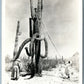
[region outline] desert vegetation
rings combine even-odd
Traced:
[[[40,59],[40,63],[42,68],[42,70],[46,70],[47,71],[53,69],[51,68],[56,68],[57,67],[61,64],[65,63],[66,61],[71,60],[72,62],[72,67],[74,67],[78,72],[79,70],[79,64],[78,60],[79,62],[78,57],[79,53],[78,52],[74,54],[71,58],[67,59],[61,59],[63,58],[57,59],[58,58],[52,59],[47,59],[49,58],[44,59]],[[20,71],[28,71],[28,66],[30,63],[30,59],[25,57],[21,57],[20,60],[21,60],[20,64],[21,66],[20,70],[21,69]],[[8,54],[5,58],[5,64],[6,62],[5,70],[8,71],[6,72],[11,71],[12,67],[12,62],[13,64],[12,60]],[[74,62],[74,60],[75,60],[75,61]]]

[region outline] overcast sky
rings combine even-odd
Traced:
[[[44,0],[43,12],[42,16],[42,20],[44,25],[42,27],[41,31],[44,35],[45,32],[45,35],[48,41],[49,47],[49,58],[50,56],[54,57],[56,54],[55,48],[53,46],[49,39],[46,35],[46,32],[49,32],[49,34],[53,42],[57,48],[60,54],[64,56],[65,57],[69,57],[73,55],[76,51],[78,51],[79,42],[78,33],[78,29],[80,25],[79,24],[79,0]],[[6,47],[5,52],[7,56],[7,54],[11,56],[13,56],[12,55],[14,48],[15,37],[17,25],[17,21],[20,20],[20,32],[22,32],[21,36],[19,38],[19,45],[27,38],[29,37],[28,31],[29,27],[29,22],[28,22],[30,15],[30,5],[29,1],[31,0],[6,0],[6,4],[5,6],[6,10],[5,17],[5,37],[6,41],[5,45]],[[37,0],[33,0],[35,1],[33,2],[36,3]],[[44,26],[45,24],[45,28]]]

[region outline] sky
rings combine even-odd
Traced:
[[[79,20],[80,22],[79,16],[80,18],[79,7],[80,9],[79,1],[81,0],[44,0],[43,3],[42,21],[42,25],[41,32],[47,39],[48,43],[48,51],[49,49],[48,57],[52,58],[56,56],[56,54],[58,58],[59,57],[63,56],[65,58],[67,58],[73,55],[74,53],[79,51],[80,42],[79,39],[79,31],[78,31],[80,28]],[[4,34],[5,32],[4,40],[5,38],[5,44],[4,44],[6,48],[5,49],[5,55],[11,55],[9,56],[13,57],[13,53],[14,47],[15,37],[17,25],[17,22],[19,19],[20,23],[20,32],[22,32],[21,36],[19,36],[19,47],[23,41],[27,38],[29,38],[29,21],[28,23],[30,16],[31,18],[30,7],[30,0],[6,0],[5,7],[5,29]],[[47,31],[53,43],[54,43],[55,47],[53,46],[47,35]],[[34,6],[36,6],[36,4],[37,0],[34,0]],[[24,53],[26,55],[23,48],[23,52],[20,54]],[[56,46],[57,50],[57,52],[55,48]],[[59,51],[60,55],[60,56],[58,54]]]

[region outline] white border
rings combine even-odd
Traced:
[[[5,36],[4,38],[5,34],[5,0],[2,0],[2,58],[1,56],[2,60],[1,58],[2,62],[2,71],[1,69],[2,73],[2,77],[1,75],[2,79],[1,77],[2,84],[6,84],[4,79],[6,79],[5,74],[5,57],[4,53],[5,45]]]

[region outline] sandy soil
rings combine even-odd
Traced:
[[[68,79],[64,79],[63,76],[63,68],[62,71],[58,68],[60,67],[56,68],[55,68],[50,71],[43,71],[42,73],[42,77],[39,77],[35,76],[35,77],[31,79],[27,79],[30,77],[28,76],[23,77],[19,76],[21,77],[16,81],[17,80],[10,80],[10,73],[7,73],[6,76],[7,76],[5,82],[6,80],[6,84],[79,84],[79,82],[78,78],[79,80],[78,76],[79,78],[78,73],[76,70],[72,69],[71,70],[74,74],[73,73],[70,77],[72,78]]]

